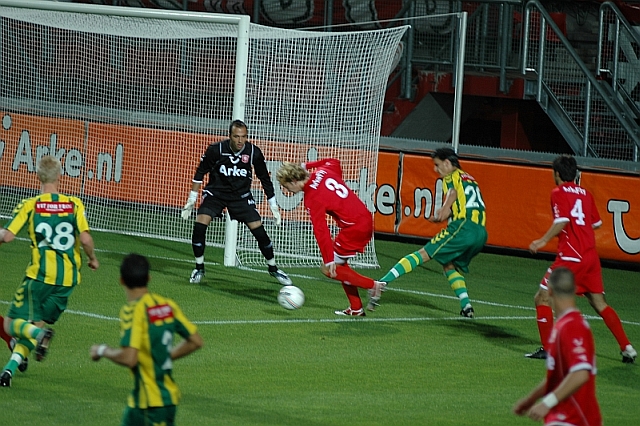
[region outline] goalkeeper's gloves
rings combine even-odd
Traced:
[[[280,226],[282,221],[281,220],[281,216],[276,200],[275,196],[273,197],[268,199],[268,202],[273,215],[277,226]]]
[[[181,216],[184,220],[188,220],[190,217],[196,202],[197,201],[198,193],[197,191],[191,191],[190,193],[187,201],[181,212]]]

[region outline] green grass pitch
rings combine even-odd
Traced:
[[[124,254],[135,251],[149,256],[152,269],[151,290],[175,299],[189,318],[197,324],[206,344],[202,350],[174,363],[174,374],[183,394],[177,417],[179,425],[339,425],[528,425],[536,423],[510,414],[512,405],[542,379],[545,372],[544,361],[524,359],[523,354],[539,346],[532,298],[550,261],[482,253],[472,263],[466,282],[478,317],[470,321],[459,316],[459,306],[437,264],[431,262],[395,281],[383,295],[380,308],[365,318],[336,317],[332,310],[347,308],[347,300],[339,284],[323,277],[317,269],[287,269],[296,285],[306,293],[306,303],[301,310],[287,311],[277,304],[278,283],[266,273],[266,268],[226,268],[221,266],[222,250],[207,247],[207,274],[202,285],[190,285],[187,278],[192,268],[191,247],[183,244],[95,232],[94,236],[101,266],[95,273],[83,267],[83,282],[70,298],[68,310],[55,326],[56,334],[48,358],[40,364],[32,360],[27,373],[16,373],[12,387],[0,389],[0,425],[118,425],[132,381],[129,371],[106,360],[91,362],[88,351],[91,344],[104,342],[117,347],[119,336],[117,316],[125,296],[118,283],[118,267]],[[582,298],[578,304],[588,316],[595,336],[598,359],[597,391],[606,425],[636,425],[640,416],[640,365],[622,365],[614,337]],[[604,269],[608,301],[617,311],[633,344],[640,347],[640,305],[638,272]],[[14,291],[22,279],[30,254],[25,238],[1,246],[0,312],[6,313]],[[381,270],[363,270],[364,274],[377,279],[402,256],[417,249],[418,245],[378,240],[376,244]],[[0,345],[3,364],[10,352]]]

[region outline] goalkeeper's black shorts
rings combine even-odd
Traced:
[[[207,215],[213,218],[222,217],[222,211],[226,208],[231,218],[239,222],[246,223],[261,221],[261,217],[256,207],[256,204],[251,193],[243,198],[239,196],[227,196],[216,193],[215,194],[205,190],[203,193],[203,200],[197,212],[198,215],[202,214]]]

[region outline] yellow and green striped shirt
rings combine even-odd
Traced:
[[[151,407],[160,407],[177,405],[180,398],[180,392],[172,377],[172,361],[170,354],[173,344],[174,332],[186,339],[197,331],[196,326],[189,321],[176,303],[172,300],[156,294],[148,293],[137,300],[132,301],[123,306],[120,312],[121,346],[135,348],[138,352],[138,363],[131,371],[134,377],[134,388],[128,398],[128,407],[144,409]]]
[[[24,200],[14,209],[12,218],[5,227],[15,235],[26,225],[28,234],[31,241],[32,259],[26,270],[26,277],[52,285],[65,286],[75,286],[81,282],[80,268],[82,262],[80,247],[79,234],[85,231],[89,231],[89,226],[86,218],[84,205],[79,198],[55,193],[46,193]]]
[[[485,205],[478,184],[472,176],[457,168],[454,172],[444,177],[443,182],[443,190],[445,194],[452,188],[457,191],[457,197],[452,206],[453,220],[466,219],[474,223],[485,226],[486,222],[486,216]]]

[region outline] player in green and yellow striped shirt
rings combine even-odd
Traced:
[[[80,269],[82,261],[80,250],[81,245],[88,257],[88,266],[95,271],[100,265],[95,255],[93,239],[90,234],[83,203],[79,198],[65,195],[58,192],[62,168],[60,161],[53,156],[43,156],[37,164],[37,174],[41,184],[41,194],[22,201],[14,210],[12,218],[0,232],[0,244],[11,242],[22,228],[26,226],[31,244],[32,259],[26,270],[25,279],[16,291],[11,307],[2,324],[7,334],[17,339],[12,355],[0,376],[0,386],[9,388],[16,369],[24,363],[30,351],[35,350],[37,361],[43,360],[53,333],[52,329],[44,328],[44,324],[54,324],[66,308],[68,298],[77,284],[81,282]]]
[[[432,259],[441,264],[451,287],[459,299],[461,308],[460,315],[472,318],[475,314],[469,298],[464,277],[460,272],[466,273],[471,259],[480,252],[487,240],[485,205],[478,185],[473,177],[461,170],[457,154],[451,148],[440,148],[433,153],[434,169],[442,177],[445,200],[441,208],[435,211],[431,221],[438,222],[451,219],[449,223],[421,249],[402,258],[381,280],[388,283],[414,269],[419,265]],[[368,308],[374,310],[378,300],[370,300]]]
[[[122,426],[143,425],[161,425],[170,426],[175,424],[176,407],[180,397],[180,392],[172,376],[173,361],[189,354],[202,347],[203,343],[201,336],[197,332],[196,326],[189,321],[175,302],[170,299],[148,292],[149,264],[145,257],[135,254],[129,254],[123,261],[120,268],[122,284],[126,294],[127,302],[120,311],[120,323],[121,333],[120,348],[111,348],[104,344],[91,346],[90,356],[95,362],[104,357],[116,363],[130,368],[134,378],[134,389],[128,398],[128,402],[122,420]],[[177,345],[173,346],[173,338],[176,333],[183,338]]]

